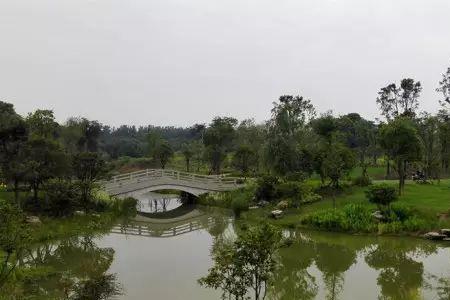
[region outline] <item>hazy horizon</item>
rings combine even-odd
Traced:
[[[301,95],[312,100],[318,112],[332,111],[336,114],[357,112],[370,120],[380,116],[375,100],[380,88],[392,82],[398,83],[403,78],[410,77],[423,83],[420,110],[437,112],[440,96],[435,90],[442,74],[450,65],[450,0],[398,0],[394,2],[389,0],[315,0],[301,1],[231,0],[227,1],[201,0],[187,2],[180,0],[131,0],[126,2],[117,0],[3,0],[0,4],[0,35],[3,39],[0,54],[0,100],[13,103],[19,113],[24,115],[36,109],[52,109],[61,123],[71,116],[81,116],[114,126],[123,124],[134,125],[188,126],[197,123],[207,123],[215,116],[231,116],[241,119],[253,118],[258,122],[269,119],[273,101],[283,94]]]

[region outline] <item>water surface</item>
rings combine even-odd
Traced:
[[[82,236],[55,243],[39,245],[31,260],[36,265],[54,268],[56,275],[39,282],[29,283],[28,294],[36,294],[35,299],[51,299],[50,295],[61,295],[65,281],[89,278],[100,273],[117,273],[117,282],[123,286],[124,294],[118,299],[220,299],[220,292],[203,288],[197,284],[197,279],[206,274],[211,265],[210,250],[215,238],[222,235],[233,235],[235,224],[229,214],[223,211],[196,207],[188,209],[177,207],[173,211],[182,211],[184,215],[176,217],[173,222],[169,219],[141,217],[139,222],[118,223],[108,234],[95,237]],[[450,299],[450,249],[447,245],[412,238],[355,236],[343,234],[299,230],[286,232],[294,241],[292,247],[281,249],[279,258],[282,265],[268,294],[269,299]],[[46,297],[37,297],[44,292]]]

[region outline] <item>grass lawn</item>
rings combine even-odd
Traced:
[[[437,214],[442,213],[446,213],[450,211],[450,179],[441,180],[440,185],[436,182],[433,184],[418,184],[411,181],[407,181],[403,195],[398,200],[398,202],[412,207],[417,209],[421,212],[433,218],[437,218]],[[333,208],[333,201],[331,197],[327,197],[320,201],[311,204],[305,205],[298,209],[287,209],[283,218],[275,220],[268,217],[273,207],[251,210],[242,215],[243,220],[253,221],[266,220],[274,224],[281,226],[294,226],[299,224],[301,216],[328,209]],[[368,203],[365,194],[366,187],[351,187],[337,197],[335,202],[338,209],[348,204],[362,204],[374,207],[375,205]],[[397,186],[398,182],[395,180],[389,180],[387,181],[376,181],[375,184],[382,182]],[[450,222],[443,222],[444,225],[450,225]]]

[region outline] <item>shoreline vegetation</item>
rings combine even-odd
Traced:
[[[377,205],[369,202],[365,193],[369,188],[348,184],[334,196],[326,193],[318,196],[313,202],[299,204],[295,207],[291,206],[293,199],[282,195],[282,191],[271,201],[260,203],[255,195],[258,188],[256,183],[250,183],[248,187],[235,191],[201,197],[199,203],[205,205],[216,206],[233,210],[239,222],[267,222],[282,228],[304,228],[325,231],[355,234],[407,236],[419,237],[427,232],[450,227],[449,211],[448,206],[450,183],[450,179],[444,179],[432,183],[422,184],[411,181],[406,181],[404,195],[390,205],[390,209],[385,218],[375,214],[381,210]],[[377,180],[372,183],[373,186],[384,184],[395,187],[397,181],[391,180]],[[272,218],[271,211],[282,208],[283,214],[281,218]],[[312,190],[320,186],[317,182],[311,181],[305,185],[310,185]]]

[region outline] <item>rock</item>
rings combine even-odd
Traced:
[[[74,214],[76,216],[85,216],[85,212],[81,211],[75,211]]]
[[[26,218],[26,222],[32,224],[42,224],[42,223],[39,218],[40,217],[34,216],[29,216],[27,217]]]
[[[280,201],[277,205],[276,207],[281,210],[284,210],[288,208],[289,206],[289,205],[288,201],[284,200],[282,201]]]
[[[270,203],[268,201],[262,200],[260,201],[256,204],[260,207],[264,207],[268,205]]]
[[[450,241],[450,238],[446,237],[448,238],[444,238],[443,241]]]
[[[450,237],[450,229],[442,229],[441,228],[440,233],[446,235],[448,237]]]
[[[442,240],[447,237],[446,235],[438,233],[439,232],[429,232],[425,234],[424,237],[431,240]]]
[[[250,205],[249,210],[257,209],[260,207],[256,206],[251,206]]]
[[[370,215],[372,216],[372,217],[379,221],[381,221],[385,220],[385,218],[381,211],[376,211]]]
[[[100,218],[101,217],[100,214],[95,213],[91,215],[96,218]]]
[[[283,213],[283,211],[279,210],[275,210],[271,211],[271,216],[276,219],[281,218]]]

